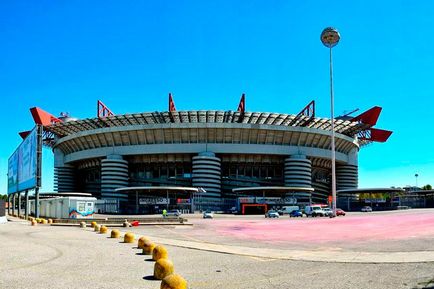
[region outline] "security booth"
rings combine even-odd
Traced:
[[[199,192],[199,188],[189,187],[165,186],[155,187],[157,186],[145,186],[141,187],[127,187],[115,189],[115,192],[127,193],[129,201],[120,203],[120,209],[122,213],[133,214],[160,214],[164,209],[168,210],[177,209],[184,213],[189,213],[194,211],[194,198],[193,196]]]
[[[337,205],[338,207],[348,211],[356,211],[361,210],[362,207],[366,206],[370,206],[374,210],[390,210],[400,206],[400,201],[399,201],[405,192],[405,190],[398,188],[361,188],[359,189],[346,189],[337,191]]]
[[[237,210],[242,214],[265,214],[268,210],[273,209],[278,210],[285,206],[296,205],[302,207],[311,203],[311,194],[314,190],[313,188],[305,187],[297,187],[271,186],[269,187],[250,187],[236,188],[231,191],[236,194],[237,206]]]
[[[59,219],[74,219],[93,218],[94,216],[95,210],[94,210],[96,198],[89,193],[70,192],[68,193],[46,193],[40,194],[39,199],[40,216],[48,218]],[[30,214],[35,216],[35,197],[31,197],[29,200]]]

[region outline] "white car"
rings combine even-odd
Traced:
[[[329,208],[323,208],[322,211],[324,212],[325,216],[331,216],[333,215],[333,211]]]
[[[270,210],[265,214],[265,218],[278,218],[280,217],[278,212],[274,210]]]
[[[212,212],[208,210],[204,212],[203,213],[203,217],[204,219],[209,218],[211,218],[212,220],[213,216],[213,212]]]
[[[372,212],[372,208],[369,206],[365,206],[361,208],[361,212]]]

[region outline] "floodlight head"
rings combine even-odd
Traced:
[[[337,45],[340,39],[340,35],[336,28],[328,27],[322,31],[320,39],[321,39],[321,41],[326,47],[331,48]]]

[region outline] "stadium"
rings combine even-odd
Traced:
[[[56,117],[36,107],[31,109],[35,123],[44,127],[43,141],[45,145],[51,147],[54,154],[55,188],[56,192],[75,192],[90,193],[98,199],[114,206],[105,211],[122,212],[151,212],[163,205],[169,208],[183,208],[182,205],[195,203],[195,209],[225,210],[243,201],[247,203],[292,204],[327,203],[331,190],[331,119],[315,116],[315,101],[311,102],[297,114],[258,112],[245,111],[245,97],[243,93],[237,111],[204,110],[194,111],[177,111],[172,97],[169,93],[169,111],[126,114],[115,114],[99,100],[95,118],[75,119],[66,115]],[[356,116],[345,115],[335,118],[336,148],[336,178],[339,203],[355,197],[339,193],[339,190],[356,189],[358,185],[358,152],[364,146],[372,142],[385,142],[393,132],[374,128],[381,112],[381,107],[374,107]],[[164,197],[167,193],[168,203],[150,202],[150,198]]]

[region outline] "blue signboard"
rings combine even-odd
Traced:
[[[8,193],[13,193],[18,191],[18,149],[17,149],[8,160]]]
[[[8,193],[14,193],[18,191],[23,191],[29,189],[35,188],[37,184],[37,154],[38,136],[37,127],[35,127],[24,140],[17,149],[8,160]]]

